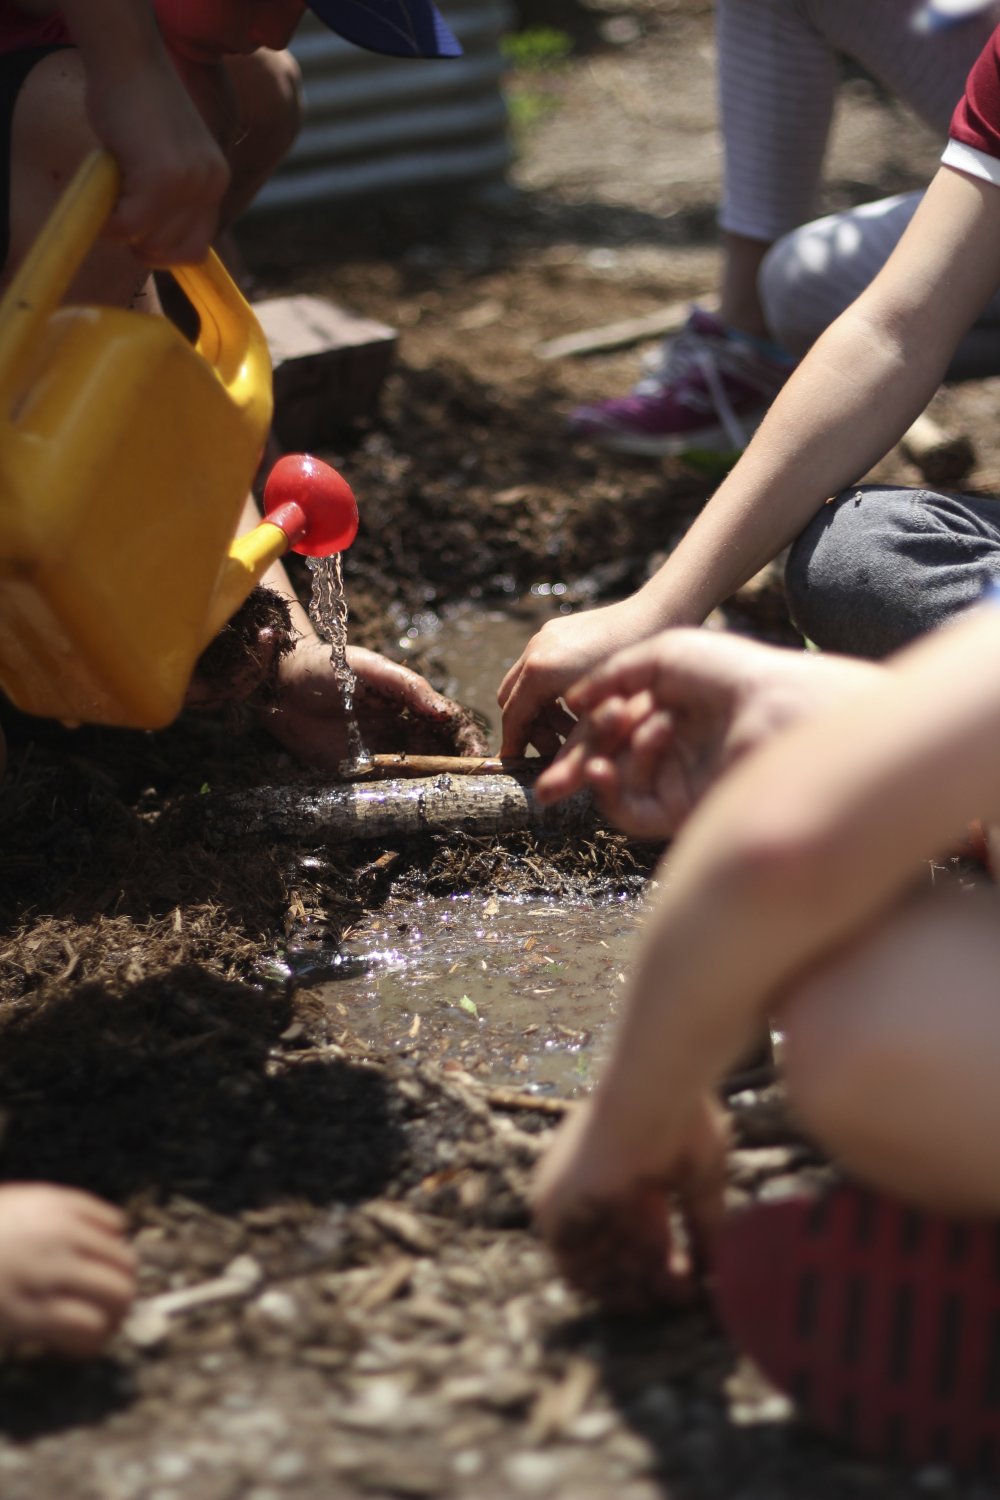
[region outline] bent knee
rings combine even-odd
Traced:
[[[238,95],[242,127],[245,138],[250,138],[258,154],[270,156],[275,166],[287,154],[301,129],[304,105],[301,71],[295,58],[289,50],[260,49],[251,55],[229,60],[230,76]]]
[[[837,314],[827,306],[828,285],[822,267],[812,267],[802,230],[790,232],[772,245],[762,261],[758,275],[758,294],[766,325],[772,339],[791,355],[801,358]]]
[[[807,639],[825,649],[878,660],[903,646],[937,622],[931,617],[926,564],[899,543],[911,527],[915,500],[912,492],[876,489],[862,486],[845,492],[821,508],[792,545],[785,568],[785,586],[791,619]]]
[[[906,1102],[939,1096],[952,1080],[968,1080],[978,1058],[991,1069],[996,1052],[996,975],[1000,966],[1000,934],[996,894],[986,890],[976,893],[936,892],[906,903],[787,990],[778,1017],[784,1037],[782,1060],[790,1104],[804,1128],[834,1153],[879,1136]],[[944,1019],[942,996],[956,994]]]

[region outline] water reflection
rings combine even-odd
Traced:
[[[640,910],[634,899],[575,904],[564,901],[524,901],[479,894],[425,901],[390,916],[378,913],[343,946],[337,965],[309,984],[314,994],[335,1009],[349,1031],[375,1051],[393,1050],[419,1060],[456,1062],[469,1071],[494,1080],[566,1095],[586,1087],[599,1064],[627,977]]]

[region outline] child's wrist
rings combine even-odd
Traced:
[[[135,67],[155,66],[167,62],[164,46],[151,9],[148,5],[131,3],[114,8],[113,15],[95,15],[88,5],[77,5],[67,17],[74,38],[81,52],[89,78],[114,84],[124,80],[134,83]]]

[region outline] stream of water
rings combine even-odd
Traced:
[[[306,560],[312,575],[312,583],[309,614],[319,636],[329,643],[331,666],[341,693],[348,735],[349,765],[365,762],[368,755],[353,708],[356,678],[346,659],[348,608],[342,570],[342,554],[336,553],[328,556],[309,556]]]

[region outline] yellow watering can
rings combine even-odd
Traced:
[[[266,439],[272,410],[271,369],[266,339],[250,308],[214,254],[201,264],[172,270],[200,317],[199,341],[192,347],[167,319],[114,308],[59,305],[75,273],[105,223],[118,191],[118,170],[112,158],[98,152],[83,163],[0,304],[0,686],[20,709],[66,721],[157,729],[179,712],[197,657],[272,563],[289,547],[321,555],[349,547],[358,526],[354,498],[341,476],[307,456],[282,460],[270,478],[264,501],[270,517],[249,534],[233,540]]]

